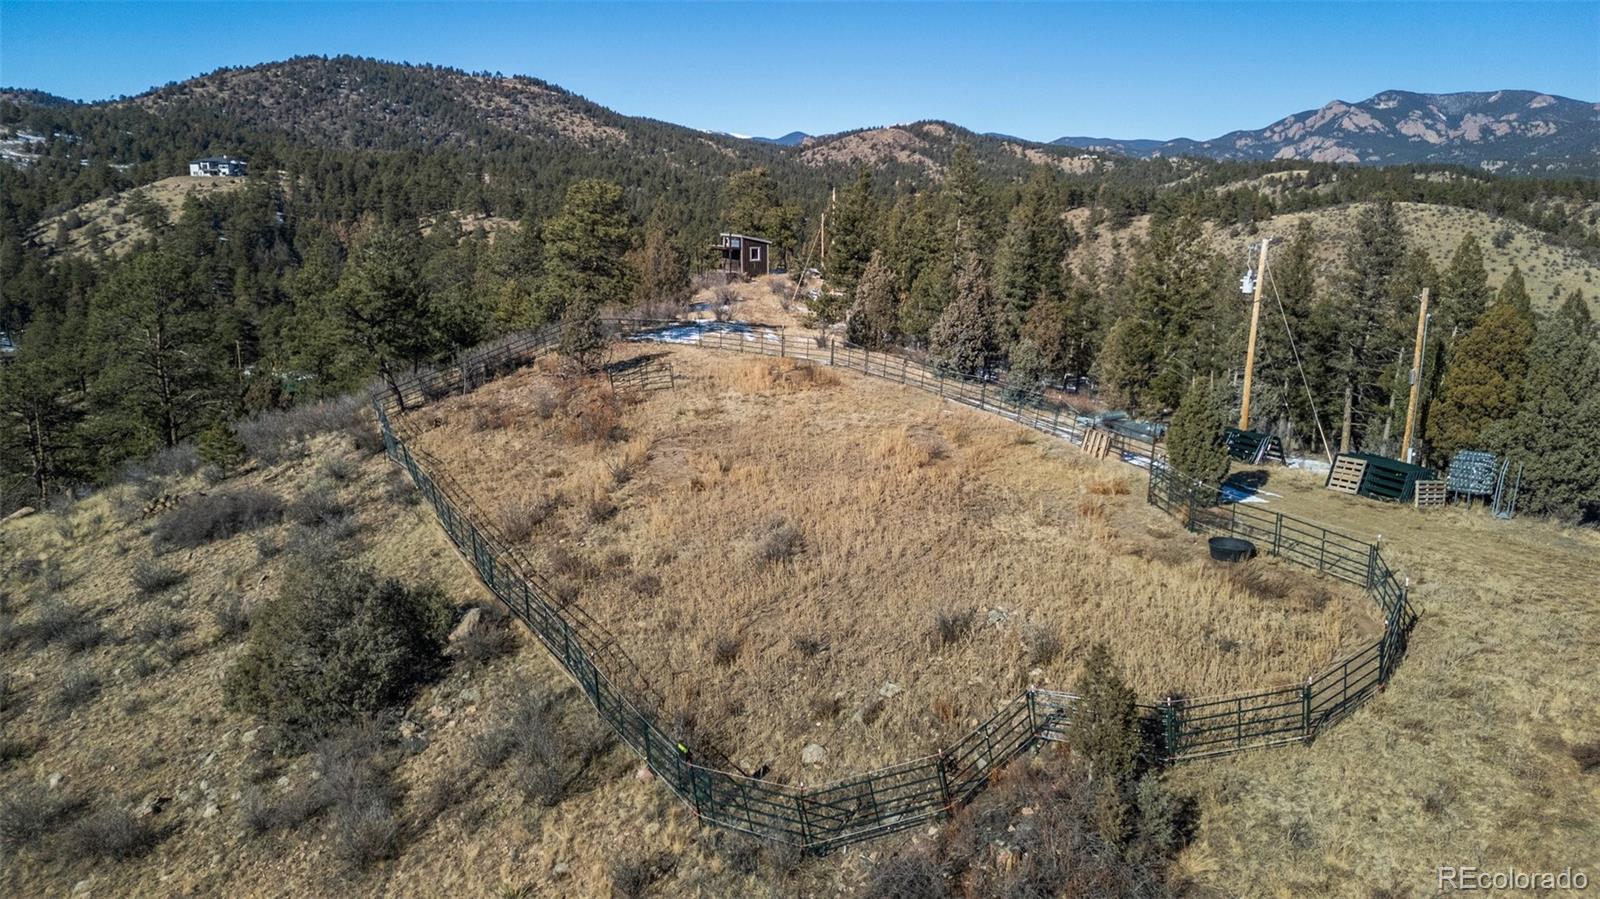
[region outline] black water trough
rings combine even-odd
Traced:
[[[1256,547],[1252,542],[1238,538],[1228,537],[1213,537],[1208,540],[1212,559],[1221,562],[1235,562],[1244,561],[1253,557],[1256,553]]]

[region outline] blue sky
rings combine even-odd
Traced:
[[[541,77],[619,111],[701,128],[772,136],[795,129],[815,133],[932,117],[1043,141],[1063,135],[1211,138],[1234,128],[1253,128],[1335,98],[1357,101],[1389,88],[1439,92],[1520,87],[1600,101],[1600,2],[1511,4],[1244,3],[882,4],[656,4],[20,3],[0,0],[0,82],[89,100],[134,93],[222,66],[259,63],[299,54],[352,54]]]

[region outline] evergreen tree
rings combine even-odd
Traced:
[[[1195,379],[1188,388],[1172,419],[1166,438],[1169,462],[1176,471],[1189,478],[1208,484],[1219,484],[1229,471],[1230,459],[1222,434],[1228,425],[1226,409],[1221,394],[1202,379]]]
[[[1471,328],[1488,306],[1492,296],[1481,248],[1474,236],[1469,234],[1462,239],[1453,253],[1451,260],[1440,281],[1435,326],[1446,346],[1451,345],[1458,336]]]
[[[1369,413],[1389,406],[1387,367],[1393,360],[1397,341],[1393,326],[1397,284],[1406,253],[1405,237],[1392,202],[1386,200],[1364,207],[1357,217],[1356,227],[1345,248],[1345,275],[1339,305],[1329,310],[1330,334],[1335,335],[1330,362],[1342,393],[1340,452],[1349,451],[1361,441]]]
[[[581,321],[590,318],[589,309],[580,309],[571,315],[566,314],[569,305],[593,306],[596,311],[604,304],[625,302],[631,295],[633,274],[625,259],[630,237],[628,217],[620,185],[598,180],[580,180],[569,187],[560,213],[545,222],[543,230],[543,264],[538,295],[539,321]]]
[[[415,243],[393,229],[378,229],[361,240],[330,298],[326,311],[341,340],[349,341],[392,389],[397,387],[403,375],[416,370],[446,349],[438,338],[415,251]]]
[[[930,358],[939,368],[966,375],[978,375],[992,363],[995,351],[993,301],[976,252],[969,250],[962,257],[955,274],[952,298],[931,330],[929,352]]]
[[[1496,301],[1456,343],[1435,400],[1428,410],[1425,432],[1434,458],[1447,462],[1459,449],[1485,449],[1485,431],[1495,422],[1510,418],[1520,407],[1522,382],[1527,371],[1529,346],[1535,333],[1531,312],[1524,305],[1525,293],[1518,297],[1519,278],[1514,285],[1508,277],[1509,290],[1504,287]]]
[[[782,203],[778,188],[767,167],[758,167],[731,175],[724,188],[722,224],[730,232],[764,237],[772,241],[772,250],[787,259],[798,241],[801,217],[799,205]]]
[[[848,297],[863,273],[878,242],[876,234],[877,210],[871,173],[867,168],[861,168],[853,182],[840,192],[832,214],[827,218],[828,244],[824,274],[828,287]],[[829,308],[812,310],[826,323],[838,321],[843,311]]]
[[[1151,323],[1144,318],[1130,316],[1118,320],[1109,330],[1096,358],[1096,372],[1103,394],[1110,400],[1136,412],[1150,408],[1150,391],[1158,373],[1159,337]]]
[[[1049,373],[1044,352],[1031,338],[1024,337],[1013,343],[1008,352],[1008,368],[1006,382],[1009,398],[1015,401],[1037,396],[1042,382]]]
[[[91,325],[100,365],[93,390],[103,412],[98,421],[106,462],[175,445],[194,436],[202,425],[223,406],[227,394],[225,374],[230,355],[216,342],[208,312],[186,274],[182,261],[169,253],[140,254],[119,266],[93,301]]]
[[[1023,189],[1020,201],[1009,214],[1005,232],[997,251],[996,264],[996,292],[1003,314],[1001,339],[1008,343],[1015,341],[1035,300],[1043,296],[1054,296],[1060,292],[1065,242],[1055,182],[1049,171],[1039,166]]]
[[[47,314],[34,323],[11,364],[0,365],[0,477],[20,476],[29,483],[31,497],[41,506],[54,489],[86,478],[79,429],[84,413],[72,384],[71,369],[63,363],[53,317]]]
[[[898,324],[897,276],[889,267],[881,251],[875,251],[856,288],[846,331],[850,340],[859,345],[874,348],[886,346],[894,340]]]
[[[1600,348],[1594,341],[1590,313],[1581,293],[1575,292],[1541,324],[1530,347],[1520,406],[1512,420],[1492,429],[1491,440],[1495,449],[1510,456],[1514,464],[1524,466],[1518,506],[1528,512],[1553,516],[1569,522],[1591,522],[1600,517],[1600,452],[1600,390]]]
[[[1094,778],[1105,778],[1115,789],[1131,783],[1138,773],[1142,748],[1142,737],[1135,694],[1125,681],[1106,644],[1097,642],[1092,645],[1074,688],[1078,698],[1068,727],[1070,743],[1075,753],[1084,757]]]
[[[1221,260],[1211,251],[1197,217],[1186,214],[1152,223],[1149,240],[1141,246],[1130,273],[1132,314],[1150,325],[1155,341],[1155,375],[1141,389],[1145,401],[1168,407],[1175,406],[1182,395],[1184,384],[1194,375],[1211,369],[1220,348],[1215,319]],[[1120,348],[1124,351],[1134,348],[1131,344]]]
[[[634,298],[635,304],[641,307],[648,317],[661,318],[677,317],[687,305],[692,293],[686,256],[673,242],[668,232],[664,217],[659,209],[652,216],[646,227],[644,244],[638,256],[638,274]]]

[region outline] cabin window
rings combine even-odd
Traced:
[[[761,248],[758,246],[750,246],[750,261],[761,261]]]

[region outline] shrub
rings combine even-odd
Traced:
[[[456,650],[460,658],[466,662],[475,664],[482,663],[510,654],[516,649],[517,644],[516,635],[508,628],[498,623],[482,623],[472,628],[457,641]]]
[[[1590,742],[1573,746],[1570,751],[1572,756],[1584,774],[1600,771],[1600,739]]]
[[[712,646],[711,656],[714,664],[720,667],[727,667],[732,665],[737,659],[742,649],[743,642],[740,638],[733,636],[723,636],[716,639]]]
[[[538,527],[550,518],[559,504],[555,498],[547,496],[524,497],[507,500],[501,507],[499,514],[499,524],[501,532],[506,539],[514,543],[524,542],[531,538]]]
[[[576,442],[597,443],[608,442],[620,436],[621,409],[618,399],[608,386],[592,382],[582,386],[573,392],[566,405],[567,422],[565,427],[566,437]]]
[[[1062,648],[1060,637],[1053,629],[1033,624],[1024,630],[1023,639],[1029,665],[1034,667],[1047,665],[1058,657]]]
[[[976,616],[975,610],[945,610],[937,613],[932,631],[932,636],[935,647],[948,646],[958,642],[969,633]]]
[[[786,561],[801,553],[804,548],[804,537],[800,528],[781,519],[772,519],[765,523],[756,533],[754,538],[753,555],[757,561],[769,564]]]
[[[622,859],[612,863],[608,872],[614,899],[637,899],[644,896],[651,885],[671,871],[675,863],[670,855],[660,854],[642,859]]]
[[[222,597],[213,613],[213,619],[216,625],[219,641],[227,641],[239,638],[248,632],[251,619],[250,610],[246,605],[242,596],[234,592],[230,592]]]
[[[633,579],[630,586],[634,593],[640,597],[651,598],[659,596],[662,591],[662,585],[659,577],[651,573],[642,573]]]
[[[186,579],[186,573],[174,566],[165,565],[153,558],[138,559],[133,566],[132,582],[137,591],[143,596],[153,596],[181,583]]]
[[[266,464],[276,464],[288,456],[291,450],[301,450],[305,441],[314,434],[334,432],[349,427],[350,422],[366,407],[365,398],[352,394],[344,397],[297,405],[287,409],[262,412],[234,424],[234,431],[250,456]]]
[[[34,621],[27,631],[35,648],[42,649],[54,643],[60,643],[70,652],[80,652],[97,646],[103,640],[104,632],[98,621],[92,618],[82,609],[55,599],[42,601],[35,615]]]
[[[134,638],[143,643],[157,643],[178,638],[188,630],[187,626],[173,615],[157,613],[143,619],[134,630]]]
[[[100,693],[102,685],[99,677],[90,670],[82,668],[67,670],[53,701],[58,709],[67,710],[74,708],[94,698]]]
[[[396,468],[390,470],[385,480],[383,494],[385,500],[398,505],[414,505],[421,501],[421,496],[414,486],[408,473],[403,469]]]
[[[323,562],[291,566],[277,597],[258,610],[243,654],[224,679],[225,695],[230,706],[259,714],[294,741],[325,733],[336,724],[371,714],[404,700],[420,684],[441,669],[450,620],[449,608],[440,590],[430,585],[411,590],[392,578],[380,580],[373,571],[345,563]]]
[[[247,450],[232,428],[224,422],[218,422],[201,433],[197,442],[198,456],[204,464],[214,466],[224,472],[230,472],[242,465],[247,457]]]
[[[349,509],[345,504],[327,490],[313,487],[300,495],[288,508],[288,515],[291,520],[307,527],[318,528],[339,522],[349,514]]]
[[[952,895],[943,872],[937,862],[920,852],[902,852],[887,858],[873,867],[870,877],[862,894],[865,899],[941,899]]]
[[[209,542],[225,539],[282,520],[283,506],[277,496],[253,488],[196,496],[163,517],[155,529],[154,538],[157,546],[164,548],[194,548]]]
[[[346,458],[339,456],[332,456],[324,460],[319,470],[320,475],[329,481],[340,484],[348,483],[354,480],[359,473],[356,465]]]
[[[0,797],[0,847],[13,850],[30,846],[67,824],[78,810],[78,803],[37,783],[27,783],[11,789]]]
[[[127,810],[119,808],[106,808],[95,812],[74,824],[67,833],[67,839],[75,854],[81,856],[117,859],[128,859],[142,854],[155,844],[157,832]]]

